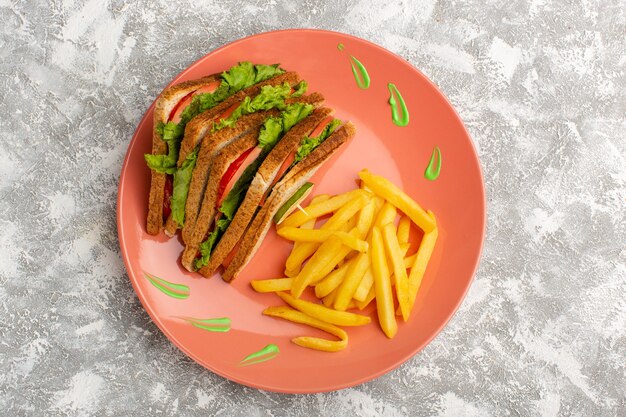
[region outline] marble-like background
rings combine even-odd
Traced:
[[[2,415],[49,415],[398,416],[402,415],[479,416],[626,416],[626,218],[626,97],[626,4],[623,0],[405,1],[208,1],[0,0],[0,169],[0,408]],[[488,201],[488,230],[482,263],[466,300],[446,329],[426,349],[398,369],[370,383],[335,393],[301,396],[278,395],[246,388],[209,373],[179,352],[152,324],[132,290],[119,254],[115,214],[118,175],[128,142],[145,109],[173,76],[207,52],[230,41],[262,31],[293,27],[315,27],[346,32],[371,40],[403,56],[429,76],[453,102],[477,144],[484,172]]]

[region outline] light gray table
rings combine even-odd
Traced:
[[[393,416],[408,415],[475,416],[537,415],[541,416],[626,416],[626,283],[625,250],[626,237],[625,88],[626,82],[625,1],[549,1],[394,2],[296,1],[146,2],[59,0],[46,4],[0,0],[0,148],[0,410],[2,415],[56,415]],[[467,298],[446,329],[422,352],[395,371],[372,382],[339,392],[304,396],[277,395],[246,388],[213,375],[180,353],[151,322],[132,290],[118,250],[115,211],[118,176],[128,142],[145,109],[173,76],[210,50],[241,37],[263,31],[292,27],[313,27],[343,31],[371,40],[403,56],[430,77],[452,101],[471,133],[481,156],[488,199],[488,230],[481,266]]]

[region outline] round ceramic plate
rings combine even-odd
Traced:
[[[399,321],[399,331],[393,340],[387,339],[378,326],[373,302],[364,312],[372,317],[372,325],[349,329],[349,346],[339,353],[327,353],[301,348],[290,342],[293,337],[304,335],[330,336],[309,327],[261,315],[264,307],[283,304],[274,294],[256,294],[249,285],[249,280],[280,277],[291,245],[277,237],[272,228],[253,260],[233,283],[227,284],[217,275],[210,280],[185,271],[179,263],[182,247],[180,239],[148,235],[145,230],[150,175],[142,155],[150,152],[153,105],[149,108],[132,138],[121,172],[118,200],[118,231],[123,258],[136,293],[153,320],[171,341],[194,360],[215,373],[242,384],[271,391],[295,393],[311,393],[340,389],[365,382],[396,368],[414,355],[435,337],[457,309],[471,282],[480,257],[485,227],[485,197],[479,162],[471,140],[461,121],[447,100],[425,76],[400,57],[370,42],[344,34],[317,30],[288,30],[260,34],[236,41],[210,53],[189,67],[173,80],[172,84],[222,71],[241,61],[270,64],[279,62],[283,68],[298,72],[309,82],[309,92],[321,92],[339,119],[353,121],[359,132],[346,148],[330,160],[313,177],[314,193],[339,193],[354,188],[358,172],[364,168],[388,178],[400,186],[426,209],[432,210],[438,218],[439,237],[409,322]],[[404,99],[410,117],[408,126],[401,127],[392,122],[388,83],[394,83]],[[441,150],[442,164],[440,176],[434,181],[426,179],[424,173],[435,147]],[[351,56],[355,58],[367,69],[372,84],[366,90],[358,86],[353,73]],[[243,358],[269,345],[277,346],[277,350],[265,357],[271,359],[247,365],[241,363]],[[202,323],[191,319],[228,318],[218,322],[218,326],[230,321],[230,330],[225,332],[209,331]],[[147,276],[155,276],[173,284],[173,292]]]

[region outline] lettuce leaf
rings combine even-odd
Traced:
[[[176,169],[176,164],[178,157],[179,145],[178,137],[182,136],[182,128],[178,125],[170,122],[166,124],[160,122],[156,128],[157,132],[163,139],[166,143],[168,148],[168,153],[159,155],[149,154],[144,155],[147,164],[151,169],[161,173],[173,174]]]
[[[292,92],[291,96],[296,98],[301,96],[307,91],[308,85],[306,81],[302,80],[295,88],[293,94]]]
[[[266,120],[260,131],[258,139],[258,145],[268,152],[272,149],[282,136],[288,131],[297,123],[309,115],[313,110],[313,105],[302,103],[294,103],[287,106],[278,117],[271,117]]]
[[[208,265],[212,251],[215,246],[231,222],[232,220],[221,217],[217,222],[213,231],[209,234],[207,239],[201,243],[199,247],[200,257],[194,261],[194,266],[196,270],[200,269],[204,266]]]
[[[186,201],[193,170],[196,164],[198,149],[196,149],[188,155],[180,168],[174,173],[173,184],[173,191],[170,204],[172,217],[179,227],[184,225]]]
[[[259,146],[263,148],[258,158],[247,167],[223,201],[219,208],[222,215],[216,224],[214,229],[202,243],[199,248],[201,256],[195,260],[194,266],[197,270],[208,264],[213,249],[233,219],[247,192],[260,166],[278,141],[291,127],[309,115],[313,110],[313,104],[295,103],[285,106],[283,101],[284,109],[278,117],[271,117],[266,120],[259,133]],[[273,102],[272,98],[267,97],[255,104],[249,101],[246,105],[249,110],[260,104]],[[265,90],[268,95],[283,94],[284,90]],[[287,95],[291,88],[287,85]]]
[[[337,119],[333,119],[324,129],[317,137],[305,137],[302,141],[296,153],[295,159],[292,165],[298,163],[308,155],[318,146],[331,135],[342,122]]]
[[[181,123],[185,124],[198,114],[212,108],[232,95],[240,91],[257,83],[281,74],[286,72],[277,66],[279,64],[269,65],[254,65],[249,62],[242,62],[237,65],[222,73],[221,76],[222,80],[220,85],[217,90],[211,93],[200,94],[193,97],[192,102],[181,114]]]
[[[291,88],[287,82],[280,85],[274,86],[268,85],[262,87],[260,93],[253,98],[245,97],[243,101],[233,112],[230,116],[222,120],[214,125],[212,130],[217,131],[229,126],[234,125],[240,117],[259,111],[267,110],[275,108],[281,109],[285,107],[285,99],[289,96]]]
[[[221,74],[222,81],[219,86],[214,92],[195,95],[190,103],[181,114],[181,121],[177,124],[170,122],[157,126],[157,131],[166,143],[169,151],[166,155],[156,155],[148,154],[144,155],[147,165],[152,169],[161,173],[173,174],[176,170],[176,163],[178,159],[180,140],[183,135],[186,124],[194,117],[200,113],[212,108],[232,95],[259,82],[263,81],[285,72],[277,64],[271,65],[254,65],[249,62],[241,62]]]

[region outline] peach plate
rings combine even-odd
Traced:
[[[420,72],[400,57],[370,42],[341,33],[315,30],[287,30],[259,34],[236,41],[209,53],[177,76],[172,84],[222,71],[243,60],[259,63],[280,63],[282,67],[299,72],[309,83],[309,90],[322,93],[339,118],[352,121],[358,128],[357,135],[341,154],[336,155],[313,176],[314,193],[338,193],[354,188],[358,170],[366,168],[395,182],[424,207],[437,215],[440,232],[438,241],[409,321],[399,323],[398,335],[392,340],[387,339],[377,325],[375,308],[371,305],[364,311],[374,319],[371,325],[349,329],[349,346],[339,353],[325,353],[299,347],[290,342],[293,337],[303,335],[328,336],[314,329],[261,315],[266,306],[283,304],[274,294],[256,294],[249,285],[249,280],[283,276],[282,268],[291,245],[277,237],[272,229],[253,260],[232,284],[225,284],[218,275],[209,280],[186,272],[178,261],[182,248],[179,238],[154,237],[147,234],[145,228],[150,173],[143,160],[144,153],[150,153],[153,105],[149,108],[131,140],[121,172],[117,211],[119,241],[129,277],[140,300],[154,322],[175,345],[204,367],[226,378],[251,387],[286,393],[311,393],[335,390],[363,383],[396,368],[417,353],[438,334],[458,308],[471,282],[479,261],[485,230],[485,196],[479,161],[471,140],[461,121],[442,93]],[[410,125],[401,128],[392,123],[387,85],[394,82],[404,98],[410,114]],[[221,333],[202,330],[178,318],[182,316],[201,318],[227,317],[231,319],[231,331]],[[185,299],[172,298],[160,291],[148,281],[143,272],[189,287],[189,297]],[[274,359],[248,366],[239,365],[243,358],[269,344],[275,344],[281,351]],[[432,182],[423,177],[434,146],[440,147],[443,163],[440,177]],[[351,69],[350,56],[356,57],[366,68],[371,78],[369,90],[357,87]]]

